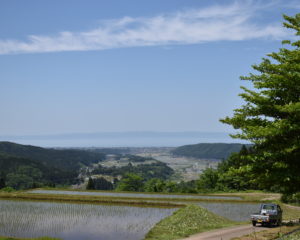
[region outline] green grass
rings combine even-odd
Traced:
[[[46,237],[34,238],[19,238],[5,237],[1,237],[0,235],[0,240],[59,240],[61,239],[55,238]]]
[[[238,224],[237,223],[216,215],[212,213],[205,209],[195,205],[189,205],[180,209],[175,212],[170,216],[162,220],[153,227],[148,233],[145,238],[145,240],[173,240],[183,238],[196,233],[207,231],[214,229],[225,227]]]
[[[299,231],[295,233],[294,233],[283,238],[285,240],[300,240],[300,231]]]
[[[289,205],[279,203],[282,208],[283,212],[283,219],[286,220],[291,220],[300,219],[300,209],[296,209],[288,206]]]

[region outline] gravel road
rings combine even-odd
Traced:
[[[269,228],[259,226],[255,227],[252,227],[254,226],[247,224],[249,225],[244,225],[231,227],[214,230],[197,234],[196,234],[182,240],[229,240],[235,237],[238,237],[249,234],[255,231],[256,232],[262,231],[267,229]]]

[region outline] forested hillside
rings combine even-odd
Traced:
[[[89,164],[101,161],[105,158],[105,154],[78,150],[63,150],[47,149],[33,146],[29,146],[8,142],[0,142],[0,179],[4,180],[6,185],[18,189],[24,189],[39,186],[53,186],[57,184],[68,185],[76,182],[76,177],[78,176],[79,170],[82,166],[88,166]]]
[[[58,168],[53,167],[28,158],[23,158],[4,154],[0,153],[0,177],[1,181],[5,183],[6,186],[12,187],[16,189],[23,189],[35,187],[46,186],[54,186],[58,184],[69,184],[74,183],[77,176],[77,173],[73,171],[62,170]]]
[[[243,145],[243,144],[234,143],[230,144],[222,143],[201,143],[199,144],[189,145],[185,145],[177,148],[172,151],[172,154],[178,156],[192,157],[196,158],[213,159],[225,159],[229,157],[232,153],[240,151]]]
[[[80,167],[84,166],[104,160],[105,154],[97,152],[86,151],[82,150],[67,149],[61,150],[53,149],[49,149],[33,146],[28,145],[24,145],[8,142],[0,142],[0,153],[19,157],[23,158],[27,158],[38,161],[40,163],[44,164],[44,165],[58,168],[62,170],[71,171],[77,171]]]
[[[124,176],[128,173],[132,173],[137,174],[142,177],[146,180],[153,179],[151,178],[168,179],[174,172],[174,170],[167,166],[167,164],[157,161],[153,162],[155,163],[147,164],[143,164],[134,166],[131,164],[126,165],[128,166],[118,167],[104,167],[100,166],[97,168],[93,170],[92,174],[98,174],[109,175],[115,177],[119,175]]]

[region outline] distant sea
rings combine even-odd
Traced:
[[[232,139],[229,135],[229,133],[219,132],[100,132],[98,133],[80,133],[64,134],[48,135],[14,136],[0,136],[0,141],[9,141],[23,144],[34,145],[44,147],[175,147],[189,144],[204,143],[248,143],[238,139]]]

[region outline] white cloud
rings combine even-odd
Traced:
[[[205,42],[220,41],[238,41],[242,40],[266,38],[275,39],[281,39],[288,34],[286,30],[282,28],[281,24],[273,24],[257,25],[252,21],[255,16],[256,12],[260,6],[256,6],[249,1],[243,2],[235,2],[230,5],[215,5],[210,7],[199,9],[191,9],[171,14],[160,15],[147,18],[136,18],[126,17],[119,19],[107,20],[100,23],[98,28],[83,32],[61,32],[55,35],[44,36],[38,35],[29,35],[25,41],[15,40],[0,40],[0,54],[37,53],[50,52],[73,51],[102,50],[116,48],[144,46],[163,46],[177,44],[197,44]]]

